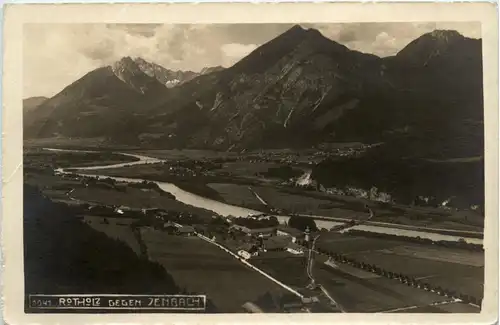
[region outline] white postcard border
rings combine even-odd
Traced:
[[[498,26],[496,5],[492,3],[296,3],[258,4],[254,3],[150,4],[7,4],[4,8],[3,116],[2,123],[2,234],[4,321],[9,324],[83,324],[92,323],[191,324],[262,323],[319,324],[345,323],[353,324],[378,323],[382,324],[403,323],[494,323],[498,316],[498,91]],[[478,21],[482,23],[485,130],[486,215],[484,240],[485,250],[485,294],[482,310],[480,314],[290,314],[228,314],[206,315],[161,314],[112,314],[102,315],[60,314],[24,314],[24,294],[22,228],[23,177],[22,172],[22,60],[23,24],[29,23],[253,23],[406,22],[438,21]]]

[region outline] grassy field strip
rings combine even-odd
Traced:
[[[380,252],[389,251],[385,249],[380,249],[378,250],[371,250],[355,251],[349,252],[342,254],[346,256],[347,256],[359,254],[363,253],[367,253]]]
[[[484,257],[474,252],[462,252],[458,253],[448,250],[446,255],[443,255],[442,252],[436,249],[427,248],[424,250],[419,249],[418,247],[410,246],[399,246],[391,249],[386,249],[380,250],[380,252],[390,254],[415,257],[426,259],[446,262],[459,264],[472,266],[476,267],[480,267],[484,266]]]
[[[366,221],[364,225],[369,225],[378,226],[386,228],[402,229],[407,230],[411,230],[434,233],[438,233],[446,234],[451,232],[454,233],[466,234],[483,235],[483,231],[475,231],[454,229],[450,229],[430,227],[415,226],[409,225],[392,223],[376,221]],[[332,221],[343,222],[349,221],[356,218],[347,218],[335,217],[323,216],[308,214],[298,214],[299,216],[315,218],[319,218]]]
[[[476,298],[481,299],[483,295],[483,290],[482,283],[484,276],[484,268],[460,264],[453,264],[449,262],[427,259],[423,259],[413,256],[389,254],[377,252],[369,254],[355,254],[348,257],[353,258],[358,261],[374,265],[386,270],[402,274],[411,278],[423,277],[432,275],[436,276],[423,280],[418,281],[425,282],[432,287],[452,288],[454,292],[458,289],[460,294],[469,295]],[[453,274],[448,273],[450,269],[454,270]]]
[[[369,224],[384,226],[399,228],[411,230],[428,231],[448,232],[454,232],[468,234],[476,234],[481,235],[484,233],[481,231],[459,230],[440,228],[428,227],[414,226],[408,225],[398,224],[383,222],[374,221],[370,221],[366,223]]]
[[[286,285],[282,283],[268,274],[251,264],[242,258],[218,243],[213,241],[207,237],[198,233],[196,233],[197,236],[207,242],[218,247],[228,253],[235,258],[252,269],[258,272],[274,282],[290,292],[301,298],[304,298],[304,296],[298,292]]]
[[[419,287],[414,287],[417,289],[423,290],[435,293],[439,295],[443,295],[442,294],[431,288],[426,288],[418,286]],[[466,304],[480,309],[482,307],[471,302],[466,302]],[[462,300],[456,297],[452,297],[454,300],[454,302],[463,302]],[[327,256],[329,255],[320,252],[314,251],[316,252],[320,255]],[[423,306],[421,306],[417,306],[414,308],[419,308]],[[346,262],[336,261],[340,263],[344,263]],[[394,278],[390,278],[394,280],[399,280],[395,278]],[[357,267],[353,265],[352,267]],[[305,248],[307,247],[302,246]]]
[[[255,207],[262,206],[262,204],[267,205],[258,199],[252,192],[251,188],[243,185],[239,185],[228,183],[207,183],[207,187],[208,186],[216,191],[224,199],[226,203],[237,205],[246,206],[251,207],[249,206]]]
[[[411,306],[398,308],[379,312],[380,313],[388,313],[401,311],[415,309],[423,307],[432,306],[436,306],[449,304],[459,302],[461,302],[461,300],[457,299],[453,299],[451,300],[443,301],[431,303],[432,304],[422,305],[418,306],[418,305]]]

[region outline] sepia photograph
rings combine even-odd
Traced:
[[[345,313],[480,314],[485,296],[485,235],[487,214],[485,157],[484,28],[480,21],[459,20],[314,22],[315,21],[217,23],[195,22],[27,22],[22,25],[20,68],[21,119],[22,179],[19,217],[22,221],[22,252],[23,312],[27,314],[244,314],[340,314]]]

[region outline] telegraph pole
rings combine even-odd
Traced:
[[[307,274],[310,279],[311,283],[307,286],[311,289],[315,289],[316,287],[315,279],[314,279],[312,271],[314,263],[314,249],[316,240],[319,238],[319,235],[312,239],[311,236],[309,227],[306,227],[305,234],[305,239],[306,245],[308,249],[308,258],[307,262],[306,267]]]

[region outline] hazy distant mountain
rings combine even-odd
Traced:
[[[47,97],[39,96],[35,97],[30,97],[23,100],[23,111],[24,113],[32,111],[34,109],[40,105],[48,99]]]
[[[104,137],[111,138],[120,137],[125,141],[130,141],[134,137],[128,137],[125,130],[138,121],[134,117],[147,107],[162,99],[168,89],[154,78],[150,77],[143,73],[127,58],[114,65],[97,69],[90,72],[64,89],[53,97],[45,101],[33,111],[25,114],[24,119],[24,134],[26,138],[59,136],[68,137]]]
[[[134,129],[141,120],[140,116],[146,113],[149,108],[163,102],[168,93],[168,88],[198,75],[193,72],[172,71],[139,58],[125,57],[109,66],[100,68],[90,72],[64,89],[53,97],[42,102],[35,111],[25,110],[25,137],[29,138],[38,137],[102,137],[111,139],[120,138],[124,141],[136,141],[135,134],[127,132],[128,129]]]
[[[409,155],[430,155],[463,156],[482,152],[482,90],[481,41],[466,38],[454,31],[437,31],[423,35],[409,44],[394,57],[384,58],[351,50],[325,37],[317,30],[296,26],[258,48],[231,67],[205,69],[199,74],[174,72],[143,60],[126,58],[109,68],[95,70],[40,106],[45,115],[32,117],[33,125],[47,124],[51,127],[28,128],[30,136],[47,137],[55,134],[81,136],[105,134],[111,142],[120,143],[133,142],[156,147],[199,147],[220,149],[278,147],[301,147],[336,141],[391,142]],[[65,125],[79,117],[78,127],[68,129]]]
[[[153,78],[168,88],[171,88],[180,85],[197,77],[198,76],[222,70],[224,68],[220,66],[214,67],[206,67],[199,73],[191,71],[185,71],[177,70],[175,71],[167,69],[162,66],[155,63],[149,62],[141,58],[136,58],[132,59],[127,56],[113,65],[115,73],[120,79],[126,80],[129,78],[125,75],[123,75],[123,71],[135,71],[134,77],[136,78],[137,74],[140,74],[139,71],[147,75],[148,77]]]
[[[216,66],[214,67],[207,67],[203,68],[200,72],[200,75],[205,75],[210,73],[217,72],[225,69],[221,66]]]

